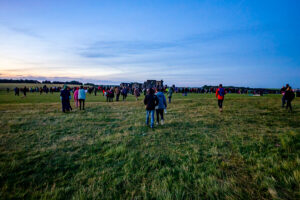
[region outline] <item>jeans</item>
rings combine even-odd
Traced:
[[[155,110],[146,110],[146,122],[147,126],[149,123],[149,116],[151,113],[151,123],[150,125],[153,129],[154,125],[154,114]]]
[[[169,96],[168,99],[169,99],[169,103],[171,103],[171,98],[173,98]]]

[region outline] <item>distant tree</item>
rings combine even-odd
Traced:
[[[20,79],[17,80],[13,79],[0,79],[0,83],[41,83],[39,81],[35,80],[30,80],[24,79],[26,80]]]

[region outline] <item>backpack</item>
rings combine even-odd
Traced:
[[[221,96],[224,96],[225,95],[225,91],[224,88],[219,88],[219,92],[217,93]]]

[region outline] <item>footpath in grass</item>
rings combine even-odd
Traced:
[[[261,97],[251,97],[243,95],[227,95],[224,104],[224,113],[219,113],[214,95],[206,94],[191,94],[186,97],[176,94],[173,103],[168,106],[168,112],[165,118],[165,125],[159,125],[153,130],[145,126],[145,114],[142,98],[136,102],[132,96],[125,102],[106,103],[104,97],[88,95],[85,112],[75,109],[69,113],[62,113],[58,94],[28,94],[27,98],[15,97],[12,92],[8,94],[1,92],[0,100],[0,199],[300,199],[300,98],[293,100],[294,113],[289,113],[280,107],[281,101],[280,96],[272,95]]]

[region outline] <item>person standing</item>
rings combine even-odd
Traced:
[[[285,94],[287,88],[286,88],[283,86],[280,91],[280,92],[282,96],[282,107],[283,109],[286,103]]]
[[[286,91],[285,93],[285,97],[287,105],[286,104],[286,109],[289,109],[290,112],[292,112],[292,107],[291,103],[292,101],[295,97],[295,96],[294,92],[293,92],[291,87],[289,86]]]
[[[26,85],[23,90],[24,97],[26,97],[27,89]]]
[[[171,103],[171,99],[174,91],[173,87],[170,87],[168,91],[168,97],[169,103]]]
[[[84,86],[80,86],[80,88],[78,92],[78,96],[79,104],[81,105],[79,105],[80,107],[80,111],[81,109],[85,110],[85,105],[86,93],[84,88],[82,87]]]
[[[222,107],[225,94],[225,90],[222,86],[222,84],[219,84],[219,87],[216,91],[216,97],[218,100],[218,104],[220,112],[224,111],[223,110]]]
[[[71,105],[70,107],[70,102],[71,96],[70,92],[65,84],[63,91],[62,89],[60,94],[62,105],[62,110],[63,112],[72,110]]]
[[[78,108],[78,103],[79,105],[78,99],[79,89],[77,86],[74,92],[74,100],[76,108]]]
[[[134,94],[136,98],[137,101],[139,96],[140,96],[140,92],[138,88],[135,88],[134,90]]]
[[[151,122],[150,127],[153,128],[154,128],[154,116],[155,108],[158,104],[159,99],[158,101],[157,95],[156,97],[154,94],[154,90],[151,88],[150,87],[148,95],[145,96],[144,103],[146,106],[146,125],[149,125],[149,115],[151,115]]]
[[[15,96],[19,96],[19,92],[20,90],[17,86],[14,90],[15,92]]]
[[[122,92],[123,101],[125,101],[127,96],[128,91],[126,87],[123,87]]]
[[[94,95],[97,96],[97,87],[92,88],[94,89]]]
[[[115,89],[116,97],[116,101],[119,101],[120,94],[120,90],[119,87],[116,87]]]
[[[160,90],[162,89],[158,88],[156,95],[158,99],[158,104],[156,108],[157,126],[159,123],[159,115],[161,118],[161,125],[165,124],[164,123],[164,109],[168,108],[167,107],[166,99],[164,93]]]

